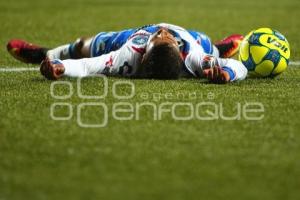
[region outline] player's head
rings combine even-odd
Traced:
[[[177,41],[171,33],[167,29],[161,28],[156,33],[152,35],[148,42],[145,53],[143,57],[141,66],[138,75],[143,78],[166,79],[175,79],[179,78],[179,75],[182,67],[183,61],[181,57]]]

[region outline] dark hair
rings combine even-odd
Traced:
[[[166,79],[178,79],[183,65],[183,61],[180,55],[180,51],[171,44],[166,43],[163,43],[156,45],[153,47],[145,54],[141,64],[137,72],[137,77],[140,78]]]

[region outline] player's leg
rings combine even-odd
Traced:
[[[83,38],[78,38],[74,43],[68,44],[63,45],[47,51],[47,54],[46,54],[49,59],[58,59],[62,60],[69,59],[75,59],[86,58],[90,57],[90,49],[91,43],[93,39],[92,37],[88,38],[81,37]]]
[[[85,38],[81,38],[77,39],[74,43],[70,44],[63,45],[56,48],[52,49],[47,52],[47,57],[51,59],[51,60],[56,59],[64,60],[67,59],[78,59],[83,58],[96,57],[110,52],[113,48],[112,49],[113,44],[112,44],[116,39],[116,38],[119,34],[119,32],[100,32],[100,33],[93,37]]]
[[[91,53],[90,52],[90,48],[93,38],[79,38],[73,43],[64,45],[51,49],[30,43],[22,40],[16,39],[9,41],[7,45],[7,49],[12,56],[18,60],[26,63],[39,64],[47,57],[54,59],[60,59],[62,60],[71,58],[73,59],[77,59],[86,57],[90,57]]]
[[[47,57],[52,60],[54,59],[58,59],[63,60],[71,58],[72,59],[78,59],[83,58],[96,57],[110,52],[114,50],[118,50],[112,45],[116,45],[117,43],[118,37],[120,40],[120,36],[122,32],[100,32],[100,33],[93,37],[87,38],[81,38],[77,39],[74,43],[70,44],[63,45],[48,51],[47,53]],[[123,41],[125,42],[129,36]],[[120,43],[119,47],[123,46]]]

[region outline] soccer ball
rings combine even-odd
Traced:
[[[248,70],[250,75],[257,77],[274,77],[280,74],[285,71],[288,65],[290,57],[290,47],[288,42],[286,38],[282,34],[275,30],[268,28],[260,28],[250,32],[244,39],[241,44],[239,52],[239,58],[242,63],[246,66]]]

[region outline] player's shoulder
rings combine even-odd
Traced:
[[[149,32],[142,30],[139,31],[131,35],[127,41],[123,46],[122,48],[125,49],[128,54],[130,54],[129,58],[130,57],[135,57],[136,54],[143,55],[145,52],[146,47],[148,43],[148,41],[151,35]]]
[[[145,45],[148,41],[149,37],[150,39],[151,33],[148,32],[144,30],[140,30],[136,32],[129,37],[128,41],[136,45]]]

